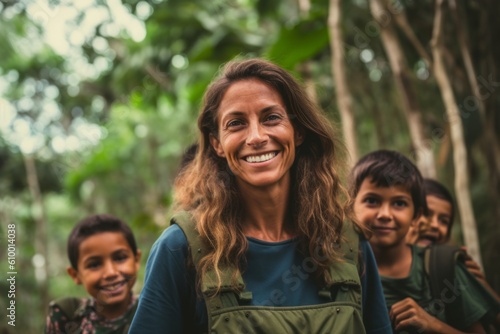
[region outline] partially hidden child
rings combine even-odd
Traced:
[[[128,225],[118,218],[106,214],[90,215],[83,219],[74,227],[68,239],[67,246],[68,257],[71,265],[66,270],[76,284],[82,285],[90,296],[86,298],[64,297],[51,302],[49,306],[45,334],[74,333],[128,333],[128,329],[137,308],[137,300],[132,291],[140,265],[141,252],[138,248],[132,231]]]
[[[490,316],[497,314],[500,308],[498,302],[466,268],[460,261],[455,264],[455,281],[441,292],[439,299],[433,298],[428,276],[424,267],[424,254],[425,248],[407,244],[406,236],[410,227],[416,224],[420,216],[427,211],[422,175],[410,160],[398,152],[386,150],[379,150],[364,156],[353,169],[350,181],[350,192],[354,200],[354,209],[357,219],[371,231],[370,241],[376,260],[393,328],[396,333],[486,333],[482,323]],[[460,314],[456,314],[452,320],[446,319],[444,309],[446,305],[457,299],[459,303]]]

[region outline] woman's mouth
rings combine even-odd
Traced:
[[[275,152],[271,152],[269,153],[262,154],[260,155],[254,155],[248,156],[244,158],[245,160],[246,161],[250,163],[257,163],[264,162],[270,160],[276,156],[278,154]]]

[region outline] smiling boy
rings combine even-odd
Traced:
[[[71,265],[66,270],[76,284],[82,285],[92,298],[78,298],[68,297],[59,299],[50,303],[46,326],[46,333],[61,333],[81,331],[85,333],[127,333],[138,303],[131,290],[136,280],[137,273],[139,269],[141,252],[137,247],[135,239],[131,230],[126,224],[119,219],[110,215],[94,215],[81,220],[74,228],[69,237],[67,247],[68,255]]]
[[[351,177],[350,192],[354,200],[354,209],[357,220],[371,230],[370,242],[376,259],[390,316],[395,332],[416,333],[460,333],[464,331],[476,333],[485,333],[481,320],[497,306],[484,288],[466,269],[460,262],[455,267],[456,280],[449,291],[443,291],[441,300],[432,300],[429,282],[424,269],[423,248],[407,244],[405,239],[410,226],[416,223],[422,213],[427,211],[423,189],[423,182],[421,174],[412,162],[398,152],[385,150],[380,150],[371,153],[362,158],[353,169]],[[444,308],[451,298],[460,296],[463,314],[457,314],[462,323],[460,328],[452,328],[445,316]]]

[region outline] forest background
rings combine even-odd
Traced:
[[[121,217],[132,226],[144,255],[135,291],[140,293],[146,260],[152,244],[167,225],[172,198],[172,185],[183,151],[196,140],[196,120],[203,91],[223,63],[237,56],[263,56],[294,72],[343,134],[353,162],[368,151],[383,148],[398,150],[416,162],[426,176],[433,176],[447,185],[459,203],[452,242],[467,245],[475,258],[481,262],[490,283],[498,292],[500,287],[500,228],[500,136],[500,42],[500,2],[493,0],[474,1],[298,0],[152,0],[87,0],[69,1],[46,0],[0,1],[0,310],[0,333],[40,333],[49,300],[66,295],[86,295],[82,287],[76,287],[67,274],[66,239],[74,223],[89,214],[106,212]],[[16,328],[7,325],[6,309],[10,303],[8,273],[15,270]],[[10,267],[8,247],[13,229],[15,225],[15,265]]]

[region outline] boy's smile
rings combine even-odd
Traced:
[[[359,222],[370,228],[373,233],[370,242],[373,248],[381,248],[394,247],[400,245],[405,245],[405,237],[414,219],[414,204],[410,193],[402,186],[380,187],[371,182],[371,179],[365,179],[362,183],[355,199],[354,210],[357,218]]]
[[[136,257],[124,236],[121,232],[104,232],[90,236],[81,242],[79,249],[78,270],[69,267],[68,272],[77,284],[82,284],[90,295],[97,301],[98,308],[98,312],[108,318],[113,318],[122,314],[129,306],[131,294],[131,289],[134,285],[139,267],[140,250]]]
[[[436,243],[438,244],[446,242],[448,238],[448,231],[451,220],[452,212],[452,206],[448,201],[432,195],[428,195],[426,199],[429,213],[427,217],[422,217],[419,227],[419,236],[416,242],[418,245],[425,246]]]

